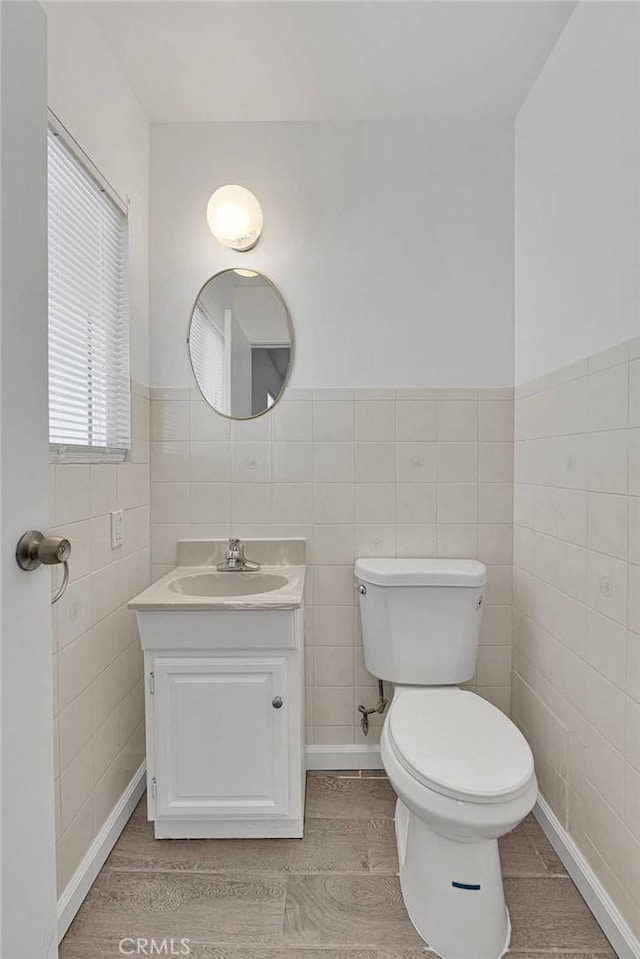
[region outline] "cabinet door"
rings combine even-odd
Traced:
[[[178,817],[286,815],[289,809],[287,666],[286,657],[218,658],[182,658],[157,658],[154,663],[155,690],[153,706],[155,742],[156,815]],[[273,707],[277,697],[283,699],[281,708]]]

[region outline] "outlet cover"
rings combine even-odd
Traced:
[[[124,514],[123,510],[111,511],[111,548],[115,549],[123,545],[124,541]]]

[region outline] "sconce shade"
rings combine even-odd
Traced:
[[[263,226],[263,214],[260,204],[251,191],[239,185],[226,185],[216,190],[210,197],[207,207],[207,219],[210,230],[219,242],[227,247],[240,252],[249,250],[258,242]]]

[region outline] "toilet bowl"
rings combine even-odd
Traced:
[[[384,766],[397,796],[396,825],[402,894],[410,917],[419,934],[442,959],[499,959],[507,950],[510,937],[509,919],[504,898],[497,839],[514,828],[532,809],[538,793],[531,751],[522,734],[504,714],[476,694],[453,687],[417,687],[399,686],[382,730],[381,753]]]

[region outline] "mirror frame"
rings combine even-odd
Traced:
[[[231,421],[246,422],[257,419],[273,411],[279,402],[288,385],[294,360],[295,348],[295,337],[291,315],[284,299],[278,287],[268,275],[259,270],[243,265],[235,267],[228,267],[210,276],[201,286],[192,305],[188,321],[186,342],[189,361],[194,381],[203,400],[209,408],[218,415]],[[266,279],[276,294],[284,310],[290,337],[290,358],[285,377],[278,395],[271,406],[260,412],[247,417],[234,416],[217,410],[206,398],[196,376],[190,349],[190,337],[193,314],[201,295],[210,282],[222,275],[237,270],[249,270]]]

